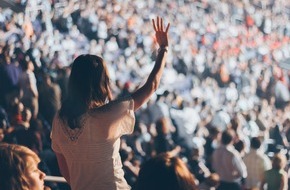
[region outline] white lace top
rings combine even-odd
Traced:
[[[120,137],[125,134],[129,134],[133,132],[135,120],[133,108],[134,107],[132,99],[124,101],[111,103],[89,112],[83,115],[81,119],[81,127],[77,129],[72,130],[56,115],[53,122],[53,126],[51,134],[52,144],[52,149],[56,152],[61,154],[64,156],[68,166],[70,179],[70,185],[72,190],[126,190],[130,188],[125,179],[121,161],[119,153],[120,143]]]

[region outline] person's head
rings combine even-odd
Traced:
[[[28,108],[24,108],[24,110],[22,112],[22,120],[26,122],[30,122],[30,121],[32,118],[32,114],[30,109]]]
[[[30,59],[29,56],[26,56],[25,59],[22,60],[20,64],[23,70],[25,71],[30,70],[30,71],[34,71],[34,67],[33,63]]]
[[[107,68],[102,58],[98,56],[86,54],[87,55],[81,55],[76,58],[73,63],[71,72],[69,80],[69,89],[68,96],[72,98],[72,100],[77,100],[86,105],[86,108],[96,105],[102,105],[108,100],[112,100],[112,95],[110,90],[109,81],[109,77]]]
[[[209,137],[212,139],[217,139],[221,131],[217,128],[215,127],[210,126],[208,127]]]
[[[47,86],[50,86],[52,82],[51,77],[49,74],[45,73],[43,76],[43,84]]]
[[[226,129],[228,130],[223,131],[221,139],[222,144],[227,145],[228,145],[233,142],[234,136],[234,131],[230,129]]]
[[[246,149],[244,141],[240,140],[238,141],[234,144],[235,149],[243,156],[245,152],[245,147]]]
[[[40,161],[39,157],[31,150],[28,148],[20,145],[8,144],[4,143],[0,145],[0,184],[1,190],[44,190],[44,182],[45,174],[37,168]]]
[[[120,149],[119,154],[120,152],[121,160],[122,162],[129,161],[133,158],[133,153],[131,149],[126,149],[122,148],[124,149]]]
[[[159,190],[163,189],[170,190],[193,190],[197,189],[194,176],[190,172],[185,164],[180,158],[171,156],[172,155],[164,153],[152,158],[144,163],[141,167],[134,190]]]
[[[22,102],[16,100],[16,101],[17,102],[13,103],[11,110],[12,108],[12,114],[21,114],[23,112],[25,107],[24,106]]]
[[[251,140],[251,148],[255,149],[256,150],[260,148],[261,146],[261,140],[257,137],[253,137]]]
[[[286,166],[287,160],[285,155],[281,153],[276,153],[278,154],[275,154],[272,160],[272,167],[275,169],[282,169]]]
[[[87,55],[81,55],[76,58],[73,63],[69,79],[68,89],[67,96],[61,107],[60,112],[60,116],[63,120],[67,120],[69,127],[73,129],[79,127],[80,123],[79,119],[80,115],[81,115],[90,109],[104,105],[108,101],[112,100],[112,96],[110,88],[108,72],[107,68],[102,58],[94,55],[85,54]]]
[[[236,131],[241,127],[240,121],[237,115],[233,117],[230,122],[231,124],[231,128]]]

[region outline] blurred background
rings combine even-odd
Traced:
[[[154,64],[157,49],[151,20],[157,16],[164,18],[164,22],[171,24],[169,34],[170,42],[168,59],[159,89],[146,105],[136,112],[137,121],[133,134],[122,138],[121,154],[128,184],[134,186],[141,163],[161,152],[172,151],[186,163],[201,185],[213,171],[211,167],[211,155],[220,142],[220,133],[229,128],[235,130],[235,147],[243,157],[250,151],[250,138],[259,137],[263,144],[262,149],[270,159],[278,152],[285,154],[289,160],[290,118],[290,21],[290,0],[175,0],[97,0],[1,0],[0,5],[0,142],[23,144],[34,150],[42,159],[42,167],[48,175],[60,176],[55,156],[51,149],[49,136],[53,118],[67,92],[67,83],[72,61],[80,54],[94,54],[102,56],[108,65],[113,93],[116,98],[125,96],[145,81]],[[65,184],[59,183],[47,182],[52,189],[70,189]],[[206,170],[200,169],[198,165],[190,164],[194,160],[203,163]],[[30,79],[26,81],[21,76],[26,72],[30,72]],[[284,169],[289,171],[289,163]],[[30,90],[26,89],[29,83]]]

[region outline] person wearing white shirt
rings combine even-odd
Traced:
[[[234,134],[233,130],[230,129],[223,131],[221,141],[222,145],[215,150],[213,154],[212,166],[214,170],[220,177],[220,184],[218,188],[218,190],[224,190],[228,189],[233,190],[241,190],[241,182],[242,178],[246,178],[247,176],[247,172],[246,167],[238,151],[234,148],[233,144]]]
[[[245,187],[246,185],[246,189],[259,188],[262,180],[264,177],[264,172],[271,169],[272,168],[270,158],[260,149],[261,145],[261,140],[257,137],[253,137],[251,140],[251,148],[249,153],[247,153],[243,159],[247,168],[247,171],[248,175],[245,181],[246,182]]]

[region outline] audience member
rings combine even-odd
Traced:
[[[102,58],[94,55],[81,55],[76,58],[73,63],[69,83],[69,91],[67,99],[63,103],[61,109],[54,119],[51,136],[52,140],[52,147],[56,154],[61,172],[73,190],[90,189],[130,189],[125,179],[119,152],[120,146],[120,136],[132,133],[135,121],[134,111],[140,108],[158,88],[165,65],[168,49],[168,36],[169,24],[164,29],[163,19],[158,17],[157,20],[152,20],[155,33],[156,41],[160,47],[155,64],[145,84],[134,92],[129,97],[113,101],[109,83],[109,75],[107,67]]]
[[[22,65],[23,71],[20,77],[19,82],[20,89],[22,92],[21,100],[25,107],[29,108],[31,110],[33,119],[34,118],[37,118],[38,112],[39,111],[38,94],[37,83],[35,75],[33,71],[34,71],[34,66],[31,60],[30,61],[28,57],[28,60],[23,60]]]
[[[272,160],[272,169],[265,171],[264,177],[262,180],[261,186],[261,190],[265,189],[265,184],[267,188],[267,190],[287,190],[288,188],[288,176],[286,171],[285,170],[286,165],[287,161],[286,156],[281,153],[276,153]]]
[[[20,68],[30,59],[35,69],[33,70],[39,95],[39,111],[36,118],[32,119],[29,130],[33,140],[27,140],[26,145],[39,152],[42,159],[47,163],[52,175],[60,175],[55,155],[51,149],[51,118],[55,111],[55,107],[47,115],[46,111],[48,102],[42,99],[52,100],[51,95],[43,96],[42,89],[44,88],[43,73],[49,75],[53,82],[60,87],[62,101],[68,94],[68,82],[73,60],[80,55],[88,53],[103,56],[110,75],[111,92],[114,97],[122,97],[133,92],[149,74],[153,65],[147,63],[156,59],[154,43],[155,39],[150,26],[149,18],[157,14],[164,15],[173,26],[169,31],[173,47],[169,49],[166,66],[157,92],[158,100],[154,96],[135,113],[136,125],[143,124],[142,130],[134,130],[133,135],[122,136],[122,142],[132,149],[133,159],[126,160],[126,164],[136,166],[154,155],[153,148],[156,132],[154,117],[166,116],[168,121],[172,126],[168,138],[177,147],[182,147],[178,157],[185,161],[191,159],[190,152],[196,146],[196,139],[206,144],[198,143],[206,150],[201,160],[206,159],[206,165],[212,173],[212,153],[219,145],[219,134],[229,127],[235,130],[234,146],[243,145],[242,153],[250,153],[250,137],[259,136],[266,154],[270,156],[281,150],[289,153],[289,113],[290,109],[289,100],[290,77],[288,60],[290,56],[290,25],[288,24],[290,1],[281,0],[249,1],[220,1],[212,0],[190,1],[137,1],[133,0],[111,1],[74,1],[70,0],[54,1],[45,0],[39,1],[31,1],[21,0],[22,12],[16,12],[8,8],[0,8],[0,107],[4,109],[5,116],[0,118],[0,125],[4,130],[4,141],[14,128],[23,122],[22,113],[27,107],[27,102],[23,102],[23,92],[19,88],[21,75],[26,72]],[[41,142],[35,140],[41,129]],[[63,184],[59,184],[59,189],[64,189]],[[160,104],[155,110],[152,105]],[[213,126],[218,132],[211,132]]]
[[[38,165],[40,161],[39,157],[31,150],[29,148],[19,145],[2,143],[0,146],[0,185],[1,189],[6,190],[38,190],[49,189],[44,187],[44,183],[45,173],[38,169]]]
[[[247,177],[247,169],[240,155],[237,150],[233,147],[233,143],[234,133],[232,130],[226,130],[222,133],[221,142],[221,146],[219,147],[213,152],[212,163],[213,170],[220,176],[220,184],[218,188],[218,190],[230,189],[233,190],[241,190],[241,185],[242,179]]]
[[[51,76],[47,74],[44,74],[42,80],[43,83],[39,89],[39,104],[40,110],[39,110],[43,117],[47,120],[50,125],[52,125],[53,118],[56,113],[60,108],[61,102],[61,90],[58,84],[54,83],[51,79]]]
[[[172,155],[167,153],[163,153],[157,156],[150,159],[144,163],[141,167],[134,190],[159,190],[163,189],[170,190],[198,190],[197,185],[194,177],[192,173],[191,174],[186,165],[180,158],[172,156]]]
[[[267,170],[271,169],[271,162],[268,156],[266,155],[265,155],[264,151],[261,146],[261,140],[257,137],[253,137],[251,140],[251,147],[250,152],[245,155],[243,159],[247,168],[248,177],[245,180],[245,187],[246,189],[259,188],[261,184],[262,179],[264,179],[264,174]]]
[[[192,150],[192,154],[190,158],[187,162],[188,167],[191,172],[195,177],[198,181],[199,183],[203,183],[211,174],[210,170],[209,170],[205,164],[204,160],[203,159],[203,154],[201,148],[196,148]]]
[[[156,131],[157,133],[155,138],[154,139],[154,150],[156,151],[156,155],[157,154],[168,152],[172,152],[174,154],[178,154],[180,151],[180,147],[176,145],[176,144],[173,140],[171,135],[172,135],[170,128],[171,128],[170,123],[166,122],[169,121],[165,118],[162,118],[156,122]]]

